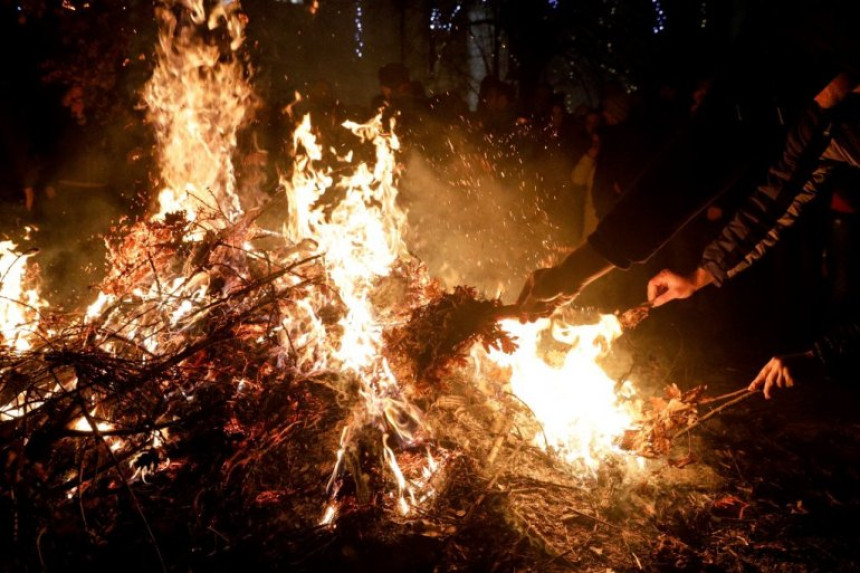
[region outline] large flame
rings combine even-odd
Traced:
[[[543,428],[542,434],[534,437],[536,444],[542,447],[551,447],[576,470],[589,473],[597,469],[607,455],[618,453],[617,442],[624,432],[635,425],[636,404],[629,399],[636,395],[632,383],[624,380],[619,389],[597,362],[608,353],[611,344],[622,332],[618,319],[613,315],[603,315],[597,324],[575,325],[544,319],[528,324],[521,324],[513,320],[503,320],[503,327],[518,339],[518,348],[512,355],[492,350],[489,357],[499,365],[511,369],[510,390],[528,405]]]
[[[310,118],[305,117],[294,133],[295,162],[291,180],[283,182],[290,206],[285,234],[293,242],[312,241],[323,256],[326,274],[346,312],[331,333],[326,333],[321,320],[312,323],[321,329],[317,336],[326,349],[314,367],[328,366],[328,358],[340,370],[355,377],[360,385],[361,400],[354,408],[344,428],[329,489],[333,491],[345,451],[351,444],[356,431],[369,424],[378,428],[382,435],[382,448],[398,489],[397,505],[405,515],[420,496],[419,476],[409,479],[400,468],[392,444],[393,440],[412,443],[418,430],[426,429],[421,412],[406,400],[382,353],[383,331],[386,325],[384,309],[378,309],[371,299],[380,281],[390,275],[395,265],[407,252],[403,237],[405,215],[396,203],[396,154],[400,144],[392,130],[386,130],[380,116],[365,124],[347,123],[343,125],[362,140],[374,144],[375,160],[373,167],[361,162],[336,182],[322,163],[323,149],[312,132]],[[323,199],[332,190],[344,195],[333,204]],[[329,506],[323,518],[325,524],[334,518],[334,506]],[[316,307],[327,304],[324,299],[317,301]]]
[[[38,267],[30,263],[30,257],[35,254],[34,250],[21,252],[12,240],[0,241],[0,343],[15,355],[23,354],[35,348],[43,337],[51,333],[43,331],[41,311],[48,306],[38,290]],[[30,396],[26,391],[19,393],[6,403],[0,402],[0,421],[17,418],[41,406],[44,401]],[[0,375],[5,376],[9,371],[4,363],[0,371]],[[49,391],[54,392],[56,388]]]
[[[160,220],[170,213],[180,213],[194,224],[183,239],[189,242],[200,239],[212,222],[235,220],[242,212],[236,185],[234,162],[237,145],[237,134],[252,107],[254,96],[237,53],[244,40],[245,18],[237,1],[226,0],[208,8],[205,0],[174,0],[155,6],[159,27],[155,69],[143,92],[148,118],[154,127],[161,178],[166,186],[158,195],[158,207],[152,218]],[[143,317],[154,308],[168,321],[167,333],[181,333],[180,321],[208,301],[209,276],[204,272],[158,276],[154,268],[152,275],[143,277],[133,291],[120,297],[101,291],[86,313],[87,322],[99,321],[117,328],[117,333],[139,343],[152,354],[166,353],[174,348],[161,325],[148,318],[141,321],[126,316],[129,305],[139,306],[136,316]],[[104,350],[113,351],[113,344],[107,343]]]
[[[183,210],[192,216],[202,208],[222,213],[232,220],[241,210],[236,188],[233,158],[237,143],[237,134],[251,105],[253,94],[236,54],[244,39],[244,18],[236,1],[223,1],[207,12],[203,0],[185,0],[177,3],[186,9],[177,12],[171,2],[157,5],[159,31],[155,70],[144,91],[149,119],[156,129],[161,175],[166,187],[159,196],[159,215]],[[226,35],[221,44],[215,39]]]
[[[313,133],[310,118],[305,116],[293,135],[294,164],[290,176],[280,181],[288,200],[283,238],[292,253],[319,257],[323,286],[308,289],[307,299],[284,303],[274,324],[283,357],[303,373],[338,372],[344,391],[355,399],[342,427],[328,488],[330,496],[321,521],[332,524],[338,513],[337,491],[345,470],[345,458],[363,429],[370,427],[380,436],[380,449],[387,465],[391,505],[407,515],[433,495],[433,475],[444,462],[445,452],[426,439],[431,433],[422,411],[409,401],[407,389],[397,380],[383,354],[383,331],[405,318],[403,305],[376,300],[381,285],[408,266],[408,251],[404,240],[405,214],[397,204],[397,154],[401,145],[392,128],[377,117],[365,124],[347,123],[343,126],[375,151],[372,161],[362,162],[328,153]],[[233,160],[239,130],[253,101],[252,92],[236,54],[243,41],[244,21],[236,2],[223,1],[207,11],[202,0],[178,0],[158,7],[160,27],[156,67],[144,93],[150,119],[156,130],[162,178],[167,187],[161,192],[158,211],[144,231],[172,237],[174,218],[164,215],[180,211],[190,223],[185,241],[191,243],[212,229],[207,220],[237,222],[243,210],[236,189]],[[621,330],[616,321],[606,316],[599,325],[574,327],[544,321],[528,326],[506,321],[503,326],[519,340],[519,350],[510,355],[493,351],[489,358],[511,371],[510,390],[529,406],[544,428],[543,445],[557,450],[574,471],[589,474],[614,450],[614,440],[634,423],[621,398],[633,392],[628,383],[620,390],[596,363]],[[96,342],[103,352],[118,353],[121,344],[140,349],[144,360],[156,360],[184,347],[189,317],[205,316],[216,302],[243,288],[242,276],[212,279],[208,270],[190,265],[155,265],[152,251],[169,240],[138,241],[133,235],[126,240],[126,250],[137,252],[139,279],[128,293],[103,288],[81,321],[95,330],[102,326],[114,335]],[[32,349],[42,300],[24,287],[26,258],[11,242],[0,243],[2,343],[21,352]],[[288,261],[274,261],[244,242],[231,251],[230,268],[247,270],[255,256],[287,267]],[[93,410],[71,426],[80,433],[110,431],[110,412]],[[20,398],[0,410],[0,414],[10,418],[24,411]],[[277,279],[280,287],[296,285],[300,279],[287,274]],[[152,448],[160,447],[169,436],[153,432]],[[424,462],[403,464],[405,448]],[[123,441],[111,437],[111,448],[123,448]],[[549,359],[545,347],[548,337],[553,340]]]

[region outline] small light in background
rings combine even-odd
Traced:
[[[652,28],[653,34],[657,34],[665,30],[666,17],[661,4],[659,0],[652,0],[652,4],[655,10],[656,14],[656,20],[655,24]]]
[[[446,20],[443,16],[441,9],[437,7],[433,7],[431,10],[430,19],[430,30],[437,31],[439,30],[451,33],[453,28],[453,24],[456,17],[462,8],[462,4],[457,4],[452,10],[450,15]]]
[[[356,44],[355,51],[356,55],[359,59],[363,57],[364,46],[363,35],[363,11],[362,0],[357,0],[356,3],[355,28],[355,38]]]

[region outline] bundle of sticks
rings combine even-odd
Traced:
[[[477,342],[488,348],[494,348],[510,353],[516,349],[516,342],[500,325],[501,320],[521,317],[521,308],[515,304],[505,305],[498,299],[481,299],[473,288],[459,285],[452,292],[440,294],[428,303],[413,310],[406,324],[389,332],[387,336],[387,346],[390,352],[406,358],[408,362],[411,378],[419,383],[440,384],[452,368],[466,363],[468,350]],[[646,302],[619,314],[619,321],[625,331],[633,329],[647,317],[652,305]],[[594,309],[578,309],[577,315],[589,316],[598,314]]]

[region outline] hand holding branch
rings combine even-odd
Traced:
[[[676,299],[686,299],[703,287],[714,282],[714,276],[704,268],[699,268],[692,273],[686,276],[678,274],[668,269],[664,269],[650,279],[647,288],[648,301],[656,307]]]
[[[817,363],[815,356],[811,350],[803,352],[772,357],[760,371],[748,388],[750,391],[762,390],[766,399],[771,399],[773,388],[793,388],[799,380],[806,378]]]

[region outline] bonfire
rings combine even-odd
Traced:
[[[679,392],[645,407],[631,379],[612,380],[600,367],[623,327],[615,315],[597,316],[586,324],[563,314],[528,325],[493,318],[501,303],[464,286],[448,293],[408,251],[404,214],[397,201],[399,143],[395,124],[376,119],[344,125],[369,163],[334,155],[314,134],[310,117],[302,118],[291,137],[293,169],[281,179],[280,198],[238,197],[233,168],[237,134],[256,98],[239,61],[244,21],[237,2],[224,2],[210,9],[200,0],[161,6],[157,66],[144,95],[157,136],[163,188],[149,217],[119,225],[109,242],[106,277],[94,290],[94,303],[77,314],[57,316],[39,295],[32,254],[9,242],[0,243],[3,327],[0,342],[0,496],[11,525],[5,555],[18,567],[112,566],[125,552],[143,568],[184,570],[202,567],[228,569],[250,563],[270,569],[317,570],[347,562],[360,539],[366,563],[398,546],[416,558],[429,548],[446,570],[516,567],[530,554],[534,571],[568,567],[584,558],[570,555],[571,537],[592,540],[620,534],[603,516],[624,501],[607,493],[606,485],[634,482],[651,459],[669,456],[673,437],[696,424],[701,391]],[[638,537],[625,536],[618,559],[636,566]],[[210,43],[212,28],[229,37],[229,43]],[[630,329],[648,312],[641,309],[623,324]],[[399,570],[396,551],[390,569]]]

